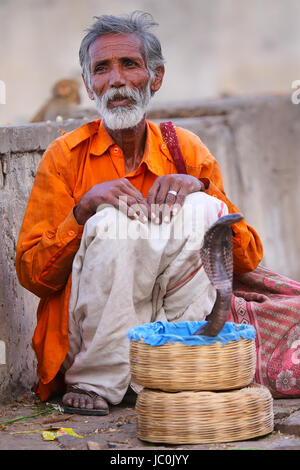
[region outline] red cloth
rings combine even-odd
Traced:
[[[257,331],[256,341],[257,361],[255,381],[268,387],[274,397],[300,397],[300,284],[286,277],[260,266],[251,272],[234,276],[234,293],[232,297],[232,310],[228,320],[238,323],[244,323],[253,325]]]

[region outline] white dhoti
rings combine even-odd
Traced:
[[[202,192],[189,194],[180,212],[170,222],[157,225],[151,222],[144,224],[138,220],[131,221],[125,214],[111,206],[99,207],[97,213],[86,222],[80,247],[73,261],[72,284],[69,306],[69,351],[63,365],[65,372],[65,380],[68,385],[76,385],[81,389],[95,392],[114,405],[120,403],[130,383],[129,348],[128,332],[131,327],[155,321],[201,321],[211,312],[216,296],[215,288],[211,285],[201,264],[200,251],[205,231],[220,217],[228,213],[227,206],[221,201]]]

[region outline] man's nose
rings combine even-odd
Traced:
[[[125,85],[125,79],[121,69],[119,66],[113,66],[110,73],[109,81],[109,85],[112,87],[120,87]]]

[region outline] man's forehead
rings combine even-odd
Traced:
[[[118,33],[120,34],[109,34],[102,36],[98,37],[91,45],[89,49],[89,53],[92,64],[95,61],[108,59],[113,57],[132,56],[139,56],[144,60],[144,51],[143,44],[140,38],[134,33],[128,34]]]

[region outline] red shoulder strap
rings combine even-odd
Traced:
[[[160,127],[162,134],[164,140],[167,145],[174,162],[177,169],[178,173],[183,174],[187,173],[184,160],[179,144],[175,128],[172,122],[168,121],[169,122],[164,122],[160,124]]]

